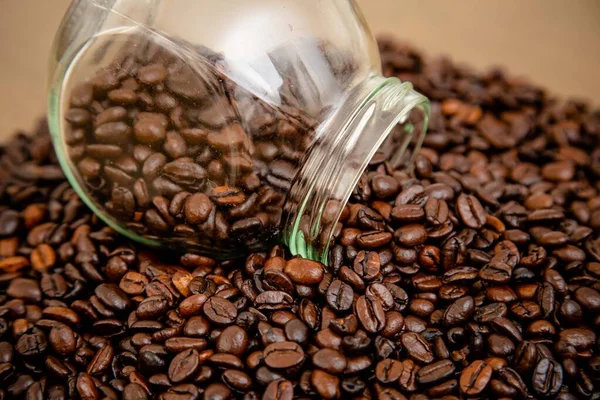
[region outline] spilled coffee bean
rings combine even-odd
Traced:
[[[0,398],[177,399],[405,398],[410,399],[508,398],[581,399],[598,398],[599,372],[598,337],[600,257],[599,233],[600,115],[581,102],[555,102],[540,89],[495,71],[479,75],[444,60],[428,60],[405,45],[381,41],[384,72],[409,80],[433,101],[430,128],[412,175],[375,155],[342,213],[330,247],[328,265],[290,256],[282,246],[238,260],[219,262],[209,257],[144,248],[116,234],[94,217],[60,175],[45,125],[33,136],[16,135],[0,150]],[[192,146],[208,143],[217,151],[233,146],[241,155],[247,142],[231,117],[212,118],[213,130],[227,129],[227,139],[194,127],[172,129],[180,102],[200,101],[204,92],[158,63],[141,63],[134,80],[107,73],[75,91],[71,105],[77,109],[89,108],[101,95],[104,109],[91,120],[79,109],[68,113],[72,124],[89,124],[95,143],[88,145],[78,165],[90,183],[104,189],[118,212],[138,219],[139,228],[182,233],[209,229],[217,238],[234,219],[241,238],[257,224],[251,213],[277,203],[276,188],[288,186],[293,162],[265,163],[263,184],[275,188],[257,194],[250,169],[244,190],[224,182],[205,192],[197,187],[200,181],[226,176],[229,167],[248,168],[246,157],[222,154],[218,165]],[[295,132],[283,119],[257,121],[257,131],[267,135],[254,150],[262,161],[282,152],[293,159],[290,149],[267,138],[276,130]],[[123,156],[122,139],[153,142],[136,148],[131,159]],[[151,96],[158,111],[141,110],[136,120],[128,112]],[[133,183],[130,189],[113,191],[107,180]],[[80,143],[83,132],[74,132],[73,143]]]

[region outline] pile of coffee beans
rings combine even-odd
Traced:
[[[246,259],[220,262],[204,256],[145,249],[117,235],[90,212],[64,180],[43,124],[32,138],[19,133],[0,149],[0,398],[55,399],[221,399],[364,398],[425,400],[430,399],[599,399],[600,390],[600,113],[582,102],[559,102],[538,88],[496,70],[479,75],[446,59],[428,60],[411,48],[385,39],[380,42],[385,73],[415,82],[416,89],[433,99],[431,127],[412,174],[392,169],[388,163],[374,159],[358,184],[336,229],[327,265],[290,256],[278,245],[267,253],[252,253]]]

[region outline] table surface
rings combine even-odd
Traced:
[[[375,34],[390,34],[414,44],[430,55],[451,55],[454,59],[481,69],[491,66],[504,66],[515,75],[526,77],[559,95],[587,99],[600,106],[600,0],[451,0],[356,0]],[[35,118],[42,116],[45,109],[46,71],[48,56],[54,33],[68,4],[69,0],[1,0],[0,5],[0,109],[0,139],[8,136],[18,129],[31,129]]]

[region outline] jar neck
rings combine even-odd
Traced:
[[[372,76],[351,91],[337,110],[321,124],[317,132],[316,140],[299,170],[284,206],[283,237],[293,255],[299,255],[326,263],[329,245],[337,222],[353,190],[367,166],[377,152],[386,154],[386,159],[396,168],[404,162],[407,168],[412,168],[413,160],[421,145],[427,128],[429,113],[429,102],[425,97],[413,90],[412,84],[397,79]]]

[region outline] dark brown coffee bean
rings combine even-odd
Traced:
[[[113,360],[114,354],[114,349],[110,344],[106,344],[106,345],[98,350],[94,356],[89,364],[87,369],[87,373],[91,375],[98,375],[102,373],[108,369]]]
[[[373,251],[369,252],[361,251],[357,253],[355,259],[354,257],[353,268],[354,272],[362,279],[366,281],[371,281],[377,278],[380,274],[381,261],[378,253]]]
[[[150,85],[154,85],[162,82],[166,79],[167,75],[167,70],[163,65],[159,64],[149,64],[138,69],[137,73],[137,77],[139,81],[145,84]]]
[[[461,392],[469,396],[477,395],[487,388],[492,375],[492,368],[483,361],[481,360],[476,360],[463,370],[460,376],[459,383]]]
[[[418,333],[413,332],[409,332],[401,335],[401,341],[408,355],[415,360],[421,363],[427,364],[432,362],[434,359],[433,353],[432,353],[429,345],[425,339]]]
[[[443,317],[444,319],[444,323],[448,326],[453,326],[461,324],[471,316],[474,311],[474,299],[470,296],[466,296],[457,300],[448,307],[445,312]]]
[[[393,177],[385,175],[377,175],[372,178],[371,182],[371,186],[375,195],[379,198],[383,199],[395,196],[400,190],[400,186],[397,181]]]
[[[149,319],[163,315],[167,311],[168,307],[168,301],[163,296],[158,295],[152,296],[145,299],[139,304],[136,310],[136,314],[138,318],[143,319]]]
[[[207,172],[202,166],[190,161],[184,161],[183,158],[164,164],[162,171],[163,176],[176,184],[191,190],[198,190],[207,176]]]
[[[269,383],[266,388],[262,398],[265,400],[292,400],[294,393],[294,388],[291,382],[287,380],[281,379],[279,380],[275,380]]]
[[[207,301],[208,297],[204,294],[200,293],[200,294],[191,295],[185,299],[179,304],[178,309],[180,315],[187,318],[188,317],[200,314],[202,311],[204,306]],[[206,311],[204,311],[205,315],[209,317]]]
[[[317,394],[323,398],[328,399],[334,399],[340,397],[339,378],[324,371],[317,369],[313,371],[311,377],[311,383]]]
[[[273,291],[266,291],[260,294],[256,297],[255,301],[260,309],[269,310],[275,310],[287,308],[291,307],[293,300],[291,296],[287,293],[282,291],[275,290]]]
[[[219,132],[211,132],[207,137],[208,143],[216,149],[220,151],[226,152],[234,150],[242,146],[247,137],[245,132],[239,124],[233,124],[224,128]]]
[[[61,324],[56,326],[52,328],[49,334],[49,342],[54,352],[55,352],[60,356],[67,356],[75,352],[76,348],[76,339],[75,335],[73,331],[70,327]]]
[[[199,351],[203,350],[207,344],[206,340],[199,338],[173,337],[169,337],[164,343],[167,350],[173,352],[179,352],[190,349],[195,349]],[[176,331],[173,333],[176,334]]]
[[[130,295],[136,295],[140,294],[144,292],[146,286],[149,282],[147,277],[137,272],[131,271],[125,274],[121,280],[119,284],[119,288],[124,292]]]
[[[78,395],[83,399],[88,399],[92,400],[101,399],[97,389],[95,384],[91,376],[83,372],[78,374],[76,382],[76,387]]]
[[[143,175],[146,181],[150,182],[156,179],[162,171],[167,162],[166,156],[161,153],[154,153],[146,158],[143,163],[142,170]]]
[[[423,367],[417,372],[416,377],[419,384],[423,385],[427,385],[441,381],[448,378],[454,374],[455,368],[454,364],[449,360],[441,360],[427,365]]]
[[[324,370],[329,373],[334,374],[339,374],[343,372],[346,368],[347,364],[347,360],[345,356],[338,351],[334,349],[325,348],[321,349],[312,355],[312,362],[316,367]]]
[[[402,360],[403,371],[398,381],[399,385],[401,389],[407,392],[413,392],[417,390],[416,375],[420,367],[415,364],[412,360],[408,359],[403,361]]]
[[[70,94],[71,95],[70,100],[70,104],[75,107],[85,107],[90,105],[93,100],[93,86],[89,83],[81,83],[74,87]]]
[[[417,222],[425,216],[425,212],[421,206],[414,204],[403,204],[399,205],[391,209],[391,218],[396,221],[401,222],[407,223],[412,222]]]
[[[295,258],[285,262],[284,273],[289,276],[291,280],[295,283],[306,285],[316,284],[322,281],[324,270],[324,266],[317,262],[305,259]]]
[[[600,292],[592,288],[586,287],[580,287],[575,291],[574,296],[576,301],[585,309],[591,312],[596,312],[600,311]]]
[[[223,330],[223,331],[219,336],[216,343],[216,349],[220,352],[233,354],[237,356],[242,356],[245,352],[248,346],[248,336],[245,330],[237,326],[229,326]]]
[[[532,387],[536,393],[545,397],[548,396],[552,396],[556,395],[562,386],[563,376],[563,371],[561,366],[557,361],[546,358],[542,358],[538,363],[533,371],[532,382]]]
[[[573,177],[575,173],[575,169],[573,163],[565,161],[556,162],[547,164],[542,168],[541,173],[543,177],[549,180],[556,181],[570,181]]]
[[[6,291],[7,295],[14,298],[23,300],[27,302],[34,303],[40,302],[42,298],[42,292],[38,282],[32,279],[20,278],[16,278],[11,281]]]
[[[95,130],[94,134],[99,143],[108,144],[117,144],[117,145],[126,143],[128,141],[131,134],[131,128],[125,123],[120,121],[118,122],[108,122],[98,126]]]
[[[165,116],[161,114],[156,114],[148,113],[137,120],[133,127],[133,131],[136,138],[140,143],[151,145],[155,145],[162,142],[166,136],[166,127],[168,123]]]
[[[193,377],[195,373],[199,370],[200,364],[200,358],[197,349],[189,349],[181,352],[176,355],[171,362],[168,369],[168,375],[170,380],[175,383],[185,381]]]
[[[398,380],[402,374],[403,370],[403,364],[399,361],[391,359],[381,360],[376,366],[375,369],[375,376],[377,380],[383,384],[389,384]]]
[[[355,311],[363,328],[369,332],[375,333],[383,329],[385,325],[385,312],[380,300],[377,298],[361,296],[356,300]]]
[[[305,355],[303,350],[297,343],[284,341],[285,342],[274,343],[267,346],[264,351],[264,361],[268,367],[276,369],[285,369],[300,366],[304,361]]]
[[[424,208],[427,221],[434,225],[439,225],[443,224],[448,220],[449,214],[449,209],[447,204],[445,200],[439,200],[433,197],[431,197],[426,203]]]
[[[392,239],[392,234],[388,232],[372,231],[370,232],[365,232],[357,235],[356,239],[356,243],[359,247],[367,249],[374,249],[379,248],[389,243]]]
[[[286,337],[289,341],[293,341],[302,344],[306,343],[309,337],[309,332],[308,328],[304,322],[297,318],[293,318],[286,323],[284,329]]]
[[[126,294],[116,285],[111,284],[102,284],[97,286],[94,292],[104,305],[108,307],[117,312],[123,312],[127,311],[131,304],[129,299]]]
[[[366,289],[365,294],[368,297],[372,299],[378,299],[381,304],[384,311],[390,310],[395,307],[394,299],[391,292],[385,285],[378,283],[373,283]]]
[[[137,96],[134,90],[127,88],[121,88],[117,89],[114,89],[108,92],[107,95],[108,97],[113,103],[121,105],[131,105],[137,101]]]
[[[209,320],[218,324],[230,324],[235,321],[235,319],[237,316],[237,310],[233,304],[229,301],[223,298],[214,296],[216,297],[211,297],[204,303],[203,307],[203,311],[206,316]]]
[[[591,330],[584,328],[568,328],[559,332],[559,336],[556,345],[556,349],[559,354],[567,355],[569,354],[573,355],[579,351],[584,351],[592,346],[592,345],[596,339],[596,335]]]
[[[514,344],[508,337],[501,335],[495,334],[491,334],[488,338],[488,346],[491,354],[500,357],[505,357],[510,355],[514,352],[515,348]]]
[[[422,225],[410,224],[400,228],[394,232],[394,240],[400,245],[410,247],[419,245],[424,243],[427,238],[427,233],[425,229]]]
[[[47,349],[47,340],[45,334],[37,328],[32,329],[27,331],[20,336],[16,342],[15,349],[20,356],[24,357],[33,357],[38,356],[44,353]]]
[[[457,200],[457,210],[460,217],[464,224],[469,227],[475,229],[481,228],[486,223],[486,213],[482,206],[477,198],[471,195],[461,194]]]
[[[212,200],[219,206],[235,206],[239,205],[244,202],[245,198],[243,191],[239,189],[234,187],[224,186],[220,186],[212,189],[209,195]]]
[[[133,399],[140,399],[144,400],[148,398],[147,394],[144,389],[140,384],[134,383],[130,383],[124,387],[123,392],[123,398],[128,400]]]
[[[354,293],[351,287],[347,284],[339,280],[334,280],[329,286],[327,290],[326,297],[328,305],[335,311],[344,311],[349,310],[352,305]]]
[[[250,377],[244,372],[233,369],[229,369],[224,371],[222,377],[224,382],[232,389],[241,392],[246,392],[252,388],[252,381]]]
[[[493,259],[481,269],[479,275],[482,280],[495,284],[504,284],[509,282],[512,276],[512,269],[509,265],[504,262]]]

